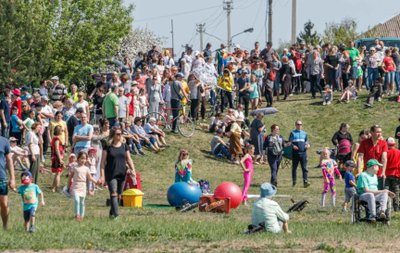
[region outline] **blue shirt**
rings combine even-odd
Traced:
[[[345,183],[345,188],[353,188],[353,187],[350,183],[350,181],[354,181],[352,182],[355,183],[355,178],[353,174],[351,172],[347,171],[346,171],[344,175]]]
[[[84,126],[80,124],[74,127],[74,135],[85,136],[89,136],[90,133],[93,133],[93,126],[89,124],[87,124]],[[86,141],[79,141],[75,143],[75,147],[84,148],[89,148],[90,146],[90,140]]]
[[[4,138],[5,137],[0,136],[0,180],[7,180],[6,164],[6,160],[5,156],[9,154],[10,152],[10,145],[8,139]]]
[[[22,132],[21,131],[19,127],[18,122],[19,119],[17,115],[13,114],[11,117],[11,132],[16,133]]]
[[[4,98],[3,98],[0,103],[0,110],[1,108],[4,112],[5,120],[8,124],[10,121],[10,106],[6,99]]]
[[[290,132],[289,141],[293,144],[291,145],[295,145],[300,149],[296,150],[293,149],[293,153],[305,153],[306,151],[305,145],[308,144],[308,140],[307,133],[301,130],[294,129],[291,133]]]
[[[22,185],[18,187],[17,191],[21,196],[22,197],[23,209],[25,211],[31,209],[32,207],[36,209],[37,209],[38,203],[38,197],[42,192],[39,187],[38,185],[32,183],[29,185]]]

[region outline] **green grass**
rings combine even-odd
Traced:
[[[175,212],[174,208],[158,208],[156,204],[167,204],[166,192],[174,179],[174,163],[180,148],[187,148],[193,161],[193,179],[208,179],[214,189],[221,181],[232,181],[242,187],[243,179],[240,167],[210,158],[201,150],[209,150],[209,141],[212,136],[199,130],[190,139],[170,134],[167,139],[172,146],[158,155],[148,152],[146,157],[133,157],[137,170],[141,172],[145,207],[141,209],[122,208],[120,219],[114,221],[108,220],[108,209],[105,205],[108,191],[98,191],[95,197],[88,196],[86,202],[86,217],[84,222],[80,223],[73,221],[73,201],[58,193],[51,193],[49,189],[52,179],[52,175],[40,175],[40,185],[45,194],[46,206],[40,207],[37,212],[37,233],[29,234],[23,231],[22,207],[20,197],[14,193],[9,193],[11,213],[9,231],[0,231],[0,251],[9,250],[40,250],[59,249],[147,251],[152,252],[191,252],[196,251],[219,252],[272,252],[293,251],[350,252],[371,250],[378,251],[389,251],[398,250],[400,215],[395,215],[390,226],[361,224],[351,225],[349,214],[342,214],[340,206],[343,199],[343,182],[337,182],[337,205],[335,209],[330,208],[330,194],[327,199],[328,206],[324,211],[319,208],[320,193],[322,189],[321,170],[312,168],[318,163],[317,149],[331,145],[330,139],[341,122],[349,123],[351,132],[355,138],[360,130],[375,124],[382,125],[385,138],[393,135],[398,122],[398,104],[385,100],[369,110],[363,109],[364,97],[349,104],[334,104],[330,106],[322,106],[320,100],[309,100],[309,94],[290,97],[288,101],[275,103],[280,113],[264,117],[264,121],[268,128],[274,123],[280,124],[282,134],[286,137],[293,128],[295,119],[302,119],[304,128],[309,134],[311,145],[309,153],[309,162],[310,188],[291,187],[290,169],[281,169],[279,175],[279,187],[278,194],[289,194],[296,200],[307,199],[310,203],[303,212],[290,214],[290,228],[293,233],[289,235],[276,235],[265,233],[248,236],[242,233],[250,222],[251,206],[241,206],[233,211],[229,215],[193,212],[183,214]],[[267,165],[255,167],[250,193],[258,194],[258,186],[262,183],[270,180],[270,171]],[[276,198],[285,211],[292,203],[287,198]],[[300,167],[297,175],[301,177]],[[63,176],[63,184],[67,180]]]

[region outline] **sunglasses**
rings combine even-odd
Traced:
[[[115,133],[116,136],[121,136],[123,134],[121,133]]]

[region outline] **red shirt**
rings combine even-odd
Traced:
[[[386,176],[397,177],[395,178],[400,178],[400,150],[399,150],[396,148],[390,148],[389,150],[388,148],[387,159]]]
[[[376,145],[374,147],[373,143],[372,138],[370,138],[362,141],[358,150],[358,153],[362,153],[363,155],[364,166],[364,170],[368,169],[366,165],[369,159],[375,159],[382,163],[381,157],[383,152],[387,152],[388,150],[387,142],[384,140],[378,140]],[[377,176],[380,177],[382,172],[382,168],[380,166]]]
[[[126,97],[130,98],[130,103],[128,105],[128,114],[131,116],[135,115],[134,114],[134,94],[129,92],[130,93],[125,94]]]
[[[394,62],[392,57],[388,57],[388,56],[384,58],[383,62],[385,66],[385,69],[390,72],[395,71],[395,67]]]

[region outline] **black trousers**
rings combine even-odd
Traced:
[[[249,109],[250,99],[248,95],[239,95],[239,103],[244,106],[245,111],[244,112],[246,118],[247,118],[249,113]]]
[[[233,108],[233,99],[232,92],[227,91],[223,90],[221,90],[221,112],[223,112],[224,111],[225,97],[228,99],[229,107],[229,108]]]

